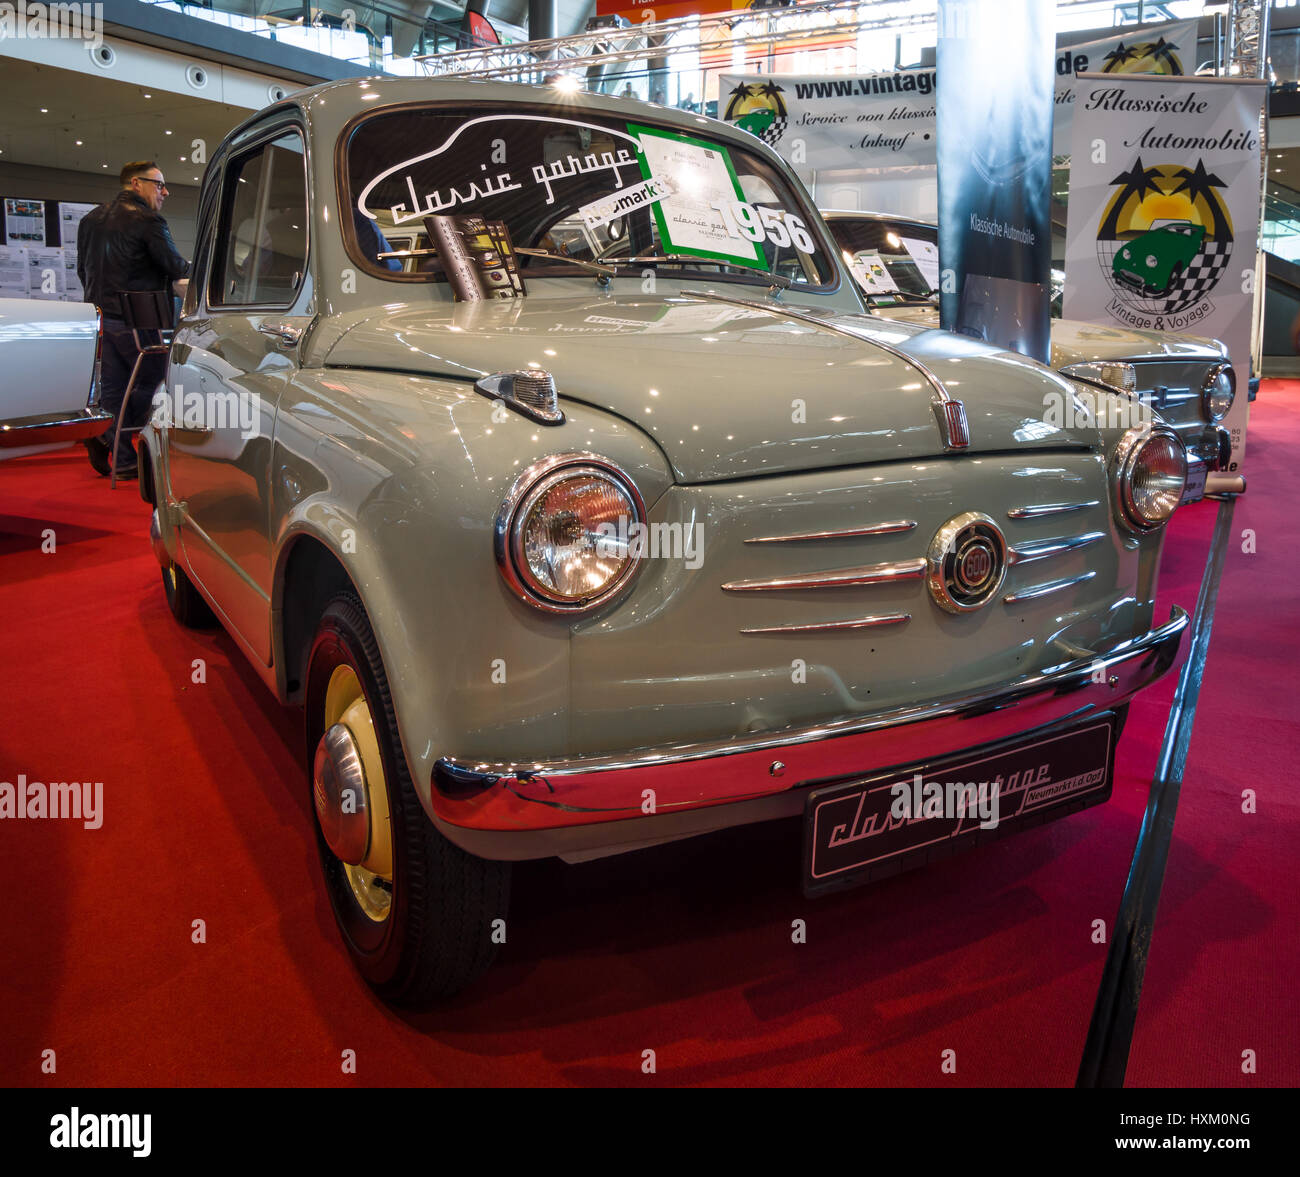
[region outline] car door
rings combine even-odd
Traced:
[[[309,265],[308,175],[305,137],[299,125],[284,122],[256,130],[232,145],[223,165],[219,192],[209,220],[202,285],[191,311],[178,326],[168,376],[170,489],[178,503],[185,560],[193,578],[207,591],[233,629],[259,658],[269,665],[271,584],[270,465],[275,416],[282,393],[299,369],[299,344],[315,317]]]

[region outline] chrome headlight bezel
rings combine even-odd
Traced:
[[[1140,426],[1127,431],[1119,441],[1112,456],[1110,470],[1111,493],[1116,517],[1125,528],[1136,535],[1150,534],[1167,525],[1181,501],[1186,482],[1186,450],[1176,432],[1167,425],[1160,423]],[[1144,449],[1159,438],[1172,445],[1173,452],[1181,458],[1183,469],[1183,487],[1179,491],[1174,507],[1165,518],[1153,522],[1138,512],[1133,494],[1133,475]]]
[[[1236,388],[1235,370],[1230,363],[1220,363],[1213,366],[1207,373],[1201,387],[1201,405],[1203,413],[1209,422],[1217,424],[1225,418],[1235,402]],[[1217,415],[1211,405],[1212,400],[1216,393],[1220,380],[1225,380],[1227,387],[1227,405]]]
[[[494,552],[500,573],[514,594],[528,604],[545,612],[571,615],[589,612],[608,603],[630,584],[641,563],[641,551],[634,550],[621,572],[598,592],[583,598],[568,598],[556,594],[532,575],[524,551],[523,525],[539,499],[560,482],[576,476],[593,476],[605,479],[627,498],[631,506],[629,526],[643,524],[647,516],[644,501],[633,480],[614,462],[593,453],[578,452],[551,456],[531,465],[516,478],[498,511],[494,526]]]

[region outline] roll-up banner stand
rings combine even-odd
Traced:
[[[804,175],[809,171],[935,165],[936,69],[902,69],[868,74],[805,75],[785,74],[724,74],[720,76],[719,115],[765,139]],[[1070,154],[1072,116],[1076,102],[1075,73],[1092,70],[1119,77],[1135,73],[1170,75],[1193,74],[1196,68],[1197,21],[1192,20],[1124,30],[1117,35],[1079,43],[1062,36],[1054,51],[1053,151],[1058,157]],[[988,42],[979,85],[968,95],[976,103],[992,78],[1000,85],[1024,63],[1005,48],[1008,42],[1007,23],[998,20],[998,37]]]
[[[1249,402],[1247,397],[1261,197],[1265,81],[1250,79],[1183,78],[1086,74],[1078,77],[1067,222],[1064,316],[1111,327],[1188,334],[1216,339],[1227,346],[1237,380],[1237,397],[1223,424],[1232,437],[1231,473],[1242,473]]]
[[[937,102],[940,305],[942,325],[1046,362],[1050,353],[1050,195],[1055,44],[1052,7],[1037,0],[939,0],[937,66],[939,81]],[[988,65],[999,53],[1016,62],[1017,68],[993,72]]]

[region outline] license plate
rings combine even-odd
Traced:
[[[1114,715],[1107,714],[1081,726],[991,748],[974,755],[967,753],[899,768],[860,779],[815,789],[806,800],[803,885],[805,894],[812,895],[865,883],[1049,821],[1110,798],[1116,740]]]

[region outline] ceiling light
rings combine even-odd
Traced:
[[[556,79],[553,84],[555,89],[564,93],[576,93],[582,89],[582,83],[580,79],[575,76],[565,75]]]
[[[165,130],[164,133],[166,135],[171,135],[174,133],[170,130]]]
[[[149,99],[153,96],[149,93],[143,93],[143,97],[146,99]]]
[[[81,146],[83,145],[83,141],[79,140],[75,141],[75,146]]]
[[[48,108],[46,108],[42,107],[41,109],[40,107],[40,113],[45,114],[45,113],[49,113]]]

